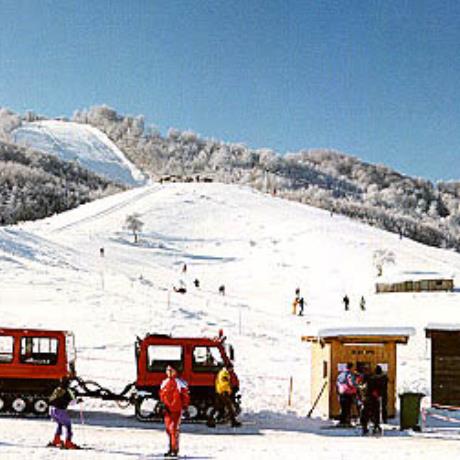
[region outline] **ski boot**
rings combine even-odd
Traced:
[[[80,446],[79,446],[75,444],[70,440],[66,440],[63,446],[64,449],[74,450],[75,449],[80,449]]]
[[[216,423],[215,420],[211,419],[209,419],[206,423],[207,427],[211,428],[215,428],[216,427]]]
[[[47,447],[55,447],[59,448],[62,447],[63,443],[59,435],[55,435],[54,439],[48,443]]]

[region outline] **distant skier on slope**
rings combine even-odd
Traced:
[[[180,425],[182,412],[187,410],[190,400],[188,386],[184,380],[179,378],[177,372],[173,367],[168,365],[166,369],[166,377],[161,384],[160,391],[160,399],[165,408],[164,417],[164,421],[169,440],[169,449],[165,454],[166,457],[178,457],[179,445]]]
[[[361,296],[360,303],[360,307],[361,311],[365,311],[366,309],[366,302],[364,296]]]
[[[69,387],[69,379],[66,377],[62,377],[59,386],[54,390],[49,400],[50,404],[50,417],[57,423],[57,427],[54,438],[48,445],[50,447],[58,447],[66,449],[77,449],[81,448],[72,442],[72,438],[73,434],[70,417],[67,411],[68,405],[75,399],[75,395]],[[63,426],[66,431],[66,437],[65,442],[62,442],[61,437]]]
[[[342,300],[343,302],[345,311],[348,311],[349,309],[349,305],[350,301],[348,295],[347,297],[346,293]]]
[[[298,316],[303,316],[304,308],[304,304],[305,302],[303,297],[300,297],[299,301],[298,299],[299,311]]]

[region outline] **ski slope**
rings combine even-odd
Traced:
[[[430,345],[425,338],[424,327],[430,323],[460,323],[459,293],[434,293],[374,294],[375,272],[371,261],[375,249],[390,249],[396,254],[396,266],[383,269],[386,275],[448,273],[459,279],[460,255],[450,251],[432,248],[318,209],[275,198],[241,186],[217,184],[179,183],[139,187],[43,220],[0,229],[0,313],[3,327],[34,327],[74,330],[78,350],[77,369],[79,375],[118,391],[135,379],[134,340],[148,331],[186,336],[205,335],[214,336],[221,327],[236,350],[236,370],[240,378],[245,426],[239,430],[219,426],[214,433],[202,425],[183,426],[182,451],[189,458],[281,458],[308,451],[310,458],[341,458],[370,455],[374,458],[414,459],[458,456],[460,434],[454,429],[416,434],[389,430],[383,440],[360,438],[355,430],[326,430],[327,421],[304,418],[310,407],[310,349],[299,337],[316,333],[318,329],[352,327],[415,328],[416,334],[398,349],[398,392],[409,390],[430,393]],[[70,454],[42,449],[55,430],[51,421],[0,418],[0,458],[21,458],[53,459],[70,457],[112,459],[157,458],[165,449],[166,439],[161,426],[138,423],[133,417],[133,408],[121,409],[112,403],[88,400],[74,412],[75,440],[95,448]],[[125,218],[136,211],[145,225],[137,246],[124,226]],[[291,315],[291,303],[297,286],[306,300],[305,318]],[[184,296],[171,289],[182,280],[188,286]],[[350,298],[350,311],[345,313],[341,299],[346,292]],[[289,377],[293,378],[292,405],[288,406]],[[360,296],[365,295],[367,311],[359,311]],[[226,296],[217,294],[220,284],[226,285]],[[200,289],[193,287],[192,280],[200,279]],[[106,250],[103,258],[98,254],[101,246]],[[188,270],[184,276],[181,269],[185,262]]]
[[[12,133],[13,138],[16,143],[28,146],[43,152],[54,155],[65,161],[77,161],[80,165],[93,172],[110,180],[130,186],[145,184],[145,177],[125,156],[109,138],[97,128],[87,125],[57,120],[45,120],[28,123],[24,123]]]

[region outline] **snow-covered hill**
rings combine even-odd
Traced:
[[[132,163],[128,161],[123,153],[109,138],[98,129],[88,125],[56,120],[46,120],[27,123],[24,123],[12,133],[13,140],[17,143],[29,146],[35,149],[46,153],[53,154],[66,161],[76,161],[89,170],[115,182],[133,186],[145,183],[145,179],[143,175]]]
[[[415,327],[416,335],[399,348],[398,391],[409,389],[430,393],[430,353],[423,331],[427,323],[460,322],[459,292],[374,295],[375,272],[371,262],[375,249],[391,249],[396,255],[395,273],[449,273],[459,278],[460,254],[429,247],[330,213],[253,191],[246,187],[217,184],[158,184],[132,189],[41,221],[0,229],[0,312],[2,326],[69,329],[75,331],[78,350],[77,369],[80,375],[118,390],[135,379],[133,340],[148,331],[191,336],[205,334],[213,337],[221,326],[236,350],[236,369],[240,377],[245,420],[250,421],[235,444],[220,427],[212,438],[205,426],[184,427],[183,452],[208,458],[279,458],[308,447],[314,458],[341,458],[356,454],[382,458],[388,454],[371,439],[349,440],[355,432],[335,433],[320,429],[322,422],[303,418],[310,407],[310,352],[300,338],[321,328],[350,326]],[[83,406],[86,424],[75,428],[76,440],[99,446],[80,458],[148,458],[150,452],[162,452],[164,441],[158,426],[149,430],[129,417],[133,409],[123,411],[107,402],[87,401]],[[0,455],[4,458],[58,458],[52,453],[37,450],[36,446],[46,442],[52,431],[51,422],[0,419]],[[384,444],[394,458],[420,458],[420,452],[434,456],[438,447],[436,441],[393,437]],[[145,225],[138,245],[123,226],[127,215],[137,212]],[[305,318],[291,315],[291,304],[296,286],[306,298]],[[453,458],[458,446],[445,440],[443,457]],[[188,286],[186,295],[176,294],[172,289],[181,279]],[[346,292],[351,299],[351,310],[345,313],[341,300]],[[287,406],[290,376],[295,384],[291,407]],[[363,294],[367,299],[367,311],[359,311],[358,301]],[[225,284],[227,296],[218,295],[218,285]],[[192,280],[200,279],[200,289],[193,287]],[[100,257],[99,248],[105,247],[105,257]],[[187,263],[186,276],[180,269]]]

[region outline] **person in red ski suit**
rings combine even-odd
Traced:
[[[169,438],[169,449],[165,456],[174,457],[178,456],[179,446],[179,437],[182,412],[188,409],[190,400],[188,386],[184,380],[179,378],[176,370],[171,366],[167,366],[166,371],[167,378],[161,383],[160,392],[160,401],[165,405],[164,418],[165,428]]]

